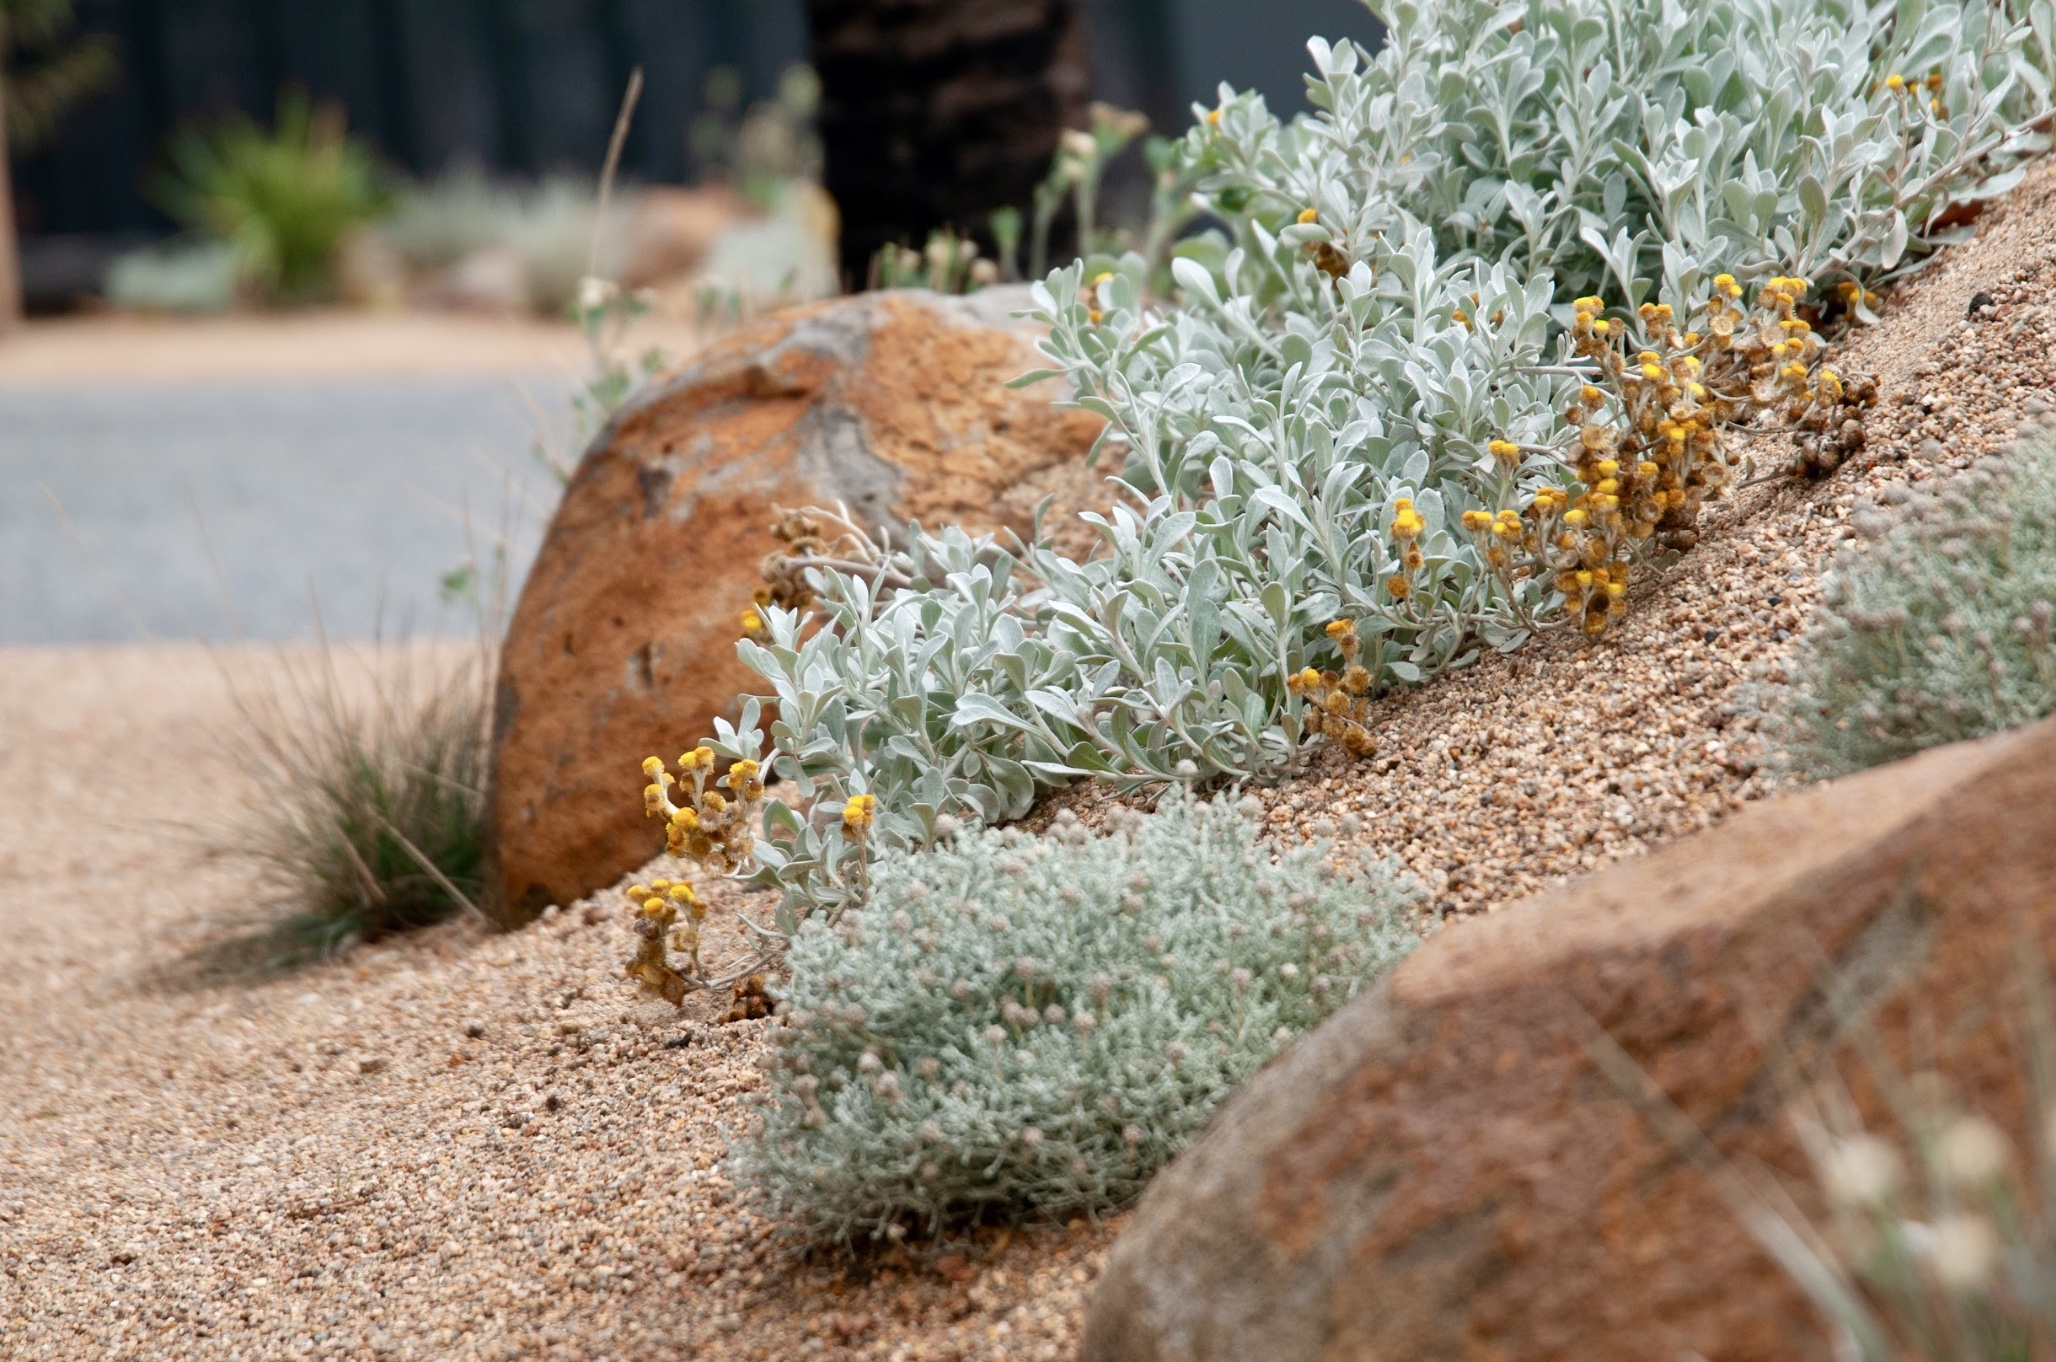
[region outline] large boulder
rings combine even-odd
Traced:
[[[1840,1035],[1858,1015],[1904,1063],[1909,1031],[1947,1039],[1950,1077],[2017,1134],[2042,1127],[2022,1111],[2023,1056],[2006,1035],[2024,942],[2048,949],[2056,916],[2056,721],[2011,736],[1947,749],[1759,806],[1717,829],[1447,932],[1260,1074],[1226,1106],[1207,1134],[1154,1184],[1114,1250],[1089,1314],[1082,1362],[1503,1360],[1756,1359],[1822,1355],[1822,1325],[1706,1176],[1657,1128],[1631,1069],[1598,1066],[1602,1029],[1729,1159],[1778,1169],[1800,1205],[1826,1219],[1786,1115],[1789,1069],[1835,1063],[1864,1103],[1873,1089]],[[1874,1129],[1896,1125],[1873,1103]]]
[[[1027,300],[1012,288],[957,299],[916,292],[870,294],[776,315],[738,333],[623,410],[580,462],[523,588],[504,644],[495,710],[488,895],[500,920],[512,925],[616,881],[661,846],[641,810],[639,762],[654,752],[669,758],[706,735],[756,678],[735,657],[740,615],[759,582],[759,563],[779,545],[770,532],[776,509],[846,502],[857,521],[1027,531],[1044,494],[1075,508],[1095,485],[1082,460],[1101,427],[1097,417],[1055,404],[1054,382],[1009,390],[1008,381],[1037,366],[1036,329],[1009,316]]]

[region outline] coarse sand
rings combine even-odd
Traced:
[[[693,998],[682,1015],[636,1000],[618,972],[630,944],[619,887],[507,937],[462,920],[289,973],[238,973],[233,949],[261,902],[249,873],[168,825],[219,818],[243,790],[220,736],[237,716],[219,657],[183,647],[0,652],[0,1140],[0,1354],[9,1358],[402,1357],[1037,1359],[1069,1356],[1095,1271],[1118,1224],[1054,1226],[851,1259],[790,1260],[722,1176],[723,1133],[744,1121],[765,1022],[715,1024],[726,1000]],[[1629,621],[1597,646],[1556,636],[1382,704],[1373,759],[1319,753],[1262,798],[1276,838],[1328,837],[1399,857],[1430,886],[1430,930],[1713,822],[1785,781],[1759,733],[1751,687],[1778,684],[1828,558],[1883,485],[1942,479],[2047,415],[2056,341],[2056,179],[2047,165],[1979,221],[1979,235],[1899,290],[1884,324],[1851,337],[1837,362],[1880,374],[1885,395],[1864,453],[1824,483],[1768,478],[1710,518],[1700,546],[1636,587]],[[733,948],[738,890],[711,887],[714,955]],[[275,654],[224,654],[250,685],[277,671]],[[1754,442],[1759,470],[1783,461],[1781,439]]]

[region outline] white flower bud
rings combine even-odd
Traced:
[[[1945,1287],[1956,1292],[1973,1292],[1982,1289],[1990,1279],[2000,1257],[2000,1246],[1997,1235],[1989,1221],[1976,1214],[1953,1214],[1942,1218],[1935,1223],[1928,1241],[1928,1251],[1936,1278]]]
[[[1942,1177],[1957,1187],[1974,1188],[1987,1184],[2003,1172],[2008,1161],[2008,1146],[2003,1134],[1989,1121],[1973,1116],[1956,1119],[1944,1130],[1937,1141],[1935,1153],[1937,1167]]]
[[[987,1027],[984,1033],[984,1037],[987,1043],[996,1049],[1004,1045],[1007,1038],[1007,1032],[1005,1028],[996,1024]]]
[[[1902,1175],[1902,1165],[1897,1151],[1885,1141],[1871,1135],[1860,1135],[1839,1142],[1830,1150],[1822,1165],[1821,1176],[1824,1189],[1832,1199],[1846,1206],[1858,1207],[1880,1204],[1897,1191]]]

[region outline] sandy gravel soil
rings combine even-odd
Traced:
[[[227,982],[208,972],[253,890],[238,870],[154,829],[153,820],[215,810],[236,790],[213,736],[232,713],[208,658],[191,649],[0,652],[0,1017],[11,1042],[0,1050],[0,1354],[10,1358],[361,1357],[1053,1358],[1067,1355],[1112,1226],[1075,1225],[856,1263],[787,1262],[720,1174],[721,1131],[742,1119],[762,1023],[712,1025],[718,1000],[697,1000],[682,1017],[636,1005],[615,973],[628,945],[618,890],[509,938],[461,922],[295,974]],[[1984,221],[1982,237],[1907,288],[1887,325],[1853,339],[1841,362],[1882,375],[1886,393],[1866,456],[1827,483],[1749,489],[1665,578],[1642,585],[1629,623],[1599,647],[1557,638],[1385,706],[1372,761],[1323,756],[1265,800],[1280,839],[1330,834],[1400,856],[1433,887],[1439,915],[1488,910],[1542,885],[1694,829],[1777,787],[1746,699],[1750,683],[1777,680],[1827,555],[1881,485],[1942,478],[2043,412],[2056,346],[2056,222],[2048,168]],[[1983,291],[1993,310],[1966,321],[1971,295]]]
[[[1109,1232],[1089,1227],[983,1239],[860,1264],[790,1264],[770,1251],[767,1225],[737,1211],[717,1164],[754,1075],[760,1023],[713,1026],[720,1003],[639,1010],[616,972],[627,951],[618,893],[508,938],[463,921],[288,975],[224,977],[224,945],[247,935],[254,885],[160,823],[215,816],[242,788],[217,739],[236,714],[217,662],[197,647],[0,651],[0,1020],[10,1043],[0,1047],[0,1357],[30,1359],[369,1357],[461,1358],[798,1357],[826,1347],[876,1357],[1059,1356]],[[277,671],[262,654],[228,656],[246,679]]]

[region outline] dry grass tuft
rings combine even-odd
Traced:
[[[475,910],[483,880],[484,825],[492,678],[490,651],[482,647],[457,660],[421,647],[380,643],[357,655],[324,642],[308,662],[290,661],[283,684],[237,688],[232,754],[248,778],[248,796],[215,845],[256,865],[272,905],[286,911],[275,936],[297,954],[326,955],[347,945],[442,920],[460,907]]]

